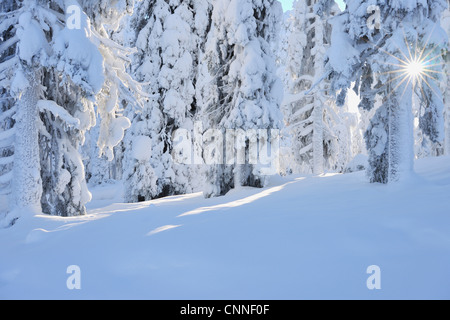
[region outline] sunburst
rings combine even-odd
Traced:
[[[414,60],[408,61],[408,63],[404,68],[404,73],[408,78],[412,79],[415,84],[427,71],[426,70],[426,64],[422,61],[418,60],[420,59],[415,58]]]
[[[385,53],[395,59],[396,63],[386,63],[389,67],[390,71],[385,72],[382,74],[389,74],[393,76],[387,83],[398,82],[394,89],[391,91],[390,95],[397,91],[402,85],[406,84],[403,94],[404,95],[409,87],[412,86],[412,92],[416,92],[416,88],[420,88],[421,93],[424,94],[423,86],[426,86],[432,90],[436,94],[437,94],[431,82],[439,82],[439,77],[435,78],[440,74],[444,75],[444,71],[439,71],[439,67],[444,65],[446,63],[440,62],[442,55],[438,45],[436,45],[431,49],[429,45],[431,34],[421,49],[418,41],[414,44],[408,41],[406,35],[404,35],[405,46],[407,50],[402,49],[398,47],[399,56],[393,54],[381,49]]]

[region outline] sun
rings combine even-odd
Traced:
[[[399,47],[398,48],[399,55],[395,55],[382,49],[381,50],[396,60],[396,63],[384,63],[389,66],[390,71],[382,73],[393,76],[388,82],[389,83],[398,82],[397,86],[393,89],[389,95],[393,94],[401,85],[405,85],[404,95],[407,91],[407,89],[411,84],[413,93],[417,93],[416,88],[419,88],[423,96],[425,85],[436,94],[434,87],[431,82],[439,83],[439,75],[445,75],[443,71],[438,69],[446,63],[441,61],[442,57],[442,52],[440,52],[439,46],[435,45],[433,49],[429,47],[429,38],[423,47],[419,47],[419,41],[416,41],[415,45],[408,42],[405,35],[405,44],[406,52]]]
[[[418,60],[420,59],[415,58],[407,63],[404,68],[405,75],[406,75],[415,83],[425,74],[426,70],[426,66],[423,61]]]

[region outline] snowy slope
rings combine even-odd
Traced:
[[[275,299],[332,298],[381,299],[450,298],[450,158],[420,160],[416,165],[419,176],[408,184],[392,186],[367,184],[363,173],[283,179],[274,179],[269,187],[263,190],[242,188],[224,197],[204,200],[201,193],[135,204],[120,204],[120,190],[115,186],[96,188],[88,216],[72,218],[40,216],[21,221],[12,228],[0,230],[0,298],[79,299],[128,299]],[[366,286],[366,268],[377,264],[381,269],[381,290],[369,291]],[[70,264],[81,267],[81,290],[67,290],[67,268]]]

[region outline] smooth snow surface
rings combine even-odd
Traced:
[[[104,186],[93,190],[94,199],[87,216],[71,218],[40,216],[20,219],[13,227],[0,230],[0,299],[274,299],[336,299],[450,299],[450,158],[423,159],[415,164],[418,176],[406,183],[388,186],[367,184],[363,172],[345,175],[327,175],[318,177],[274,178],[266,189],[242,188],[223,197],[205,200],[200,194],[173,197],[135,204],[121,204],[119,186]],[[67,267],[77,264],[81,270],[81,290],[67,290]],[[372,264],[381,267],[381,290],[367,290],[367,270]]]

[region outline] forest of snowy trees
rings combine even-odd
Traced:
[[[386,184],[407,179],[414,171],[414,158],[450,155],[450,84],[448,41],[450,14],[448,0],[348,0],[343,12],[333,0],[297,0],[292,11],[284,13],[278,0],[0,0],[0,219],[6,217],[9,225],[30,212],[62,216],[84,215],[91,197],[89,186],[123,181],[125,202],[140,202],[173,195],[201,192],[207,197],[220,196],[239,186],[265,187],[268,175],[343,173],[366,170],[369,182]],[[276,163],[276,172],[265,170]]]

